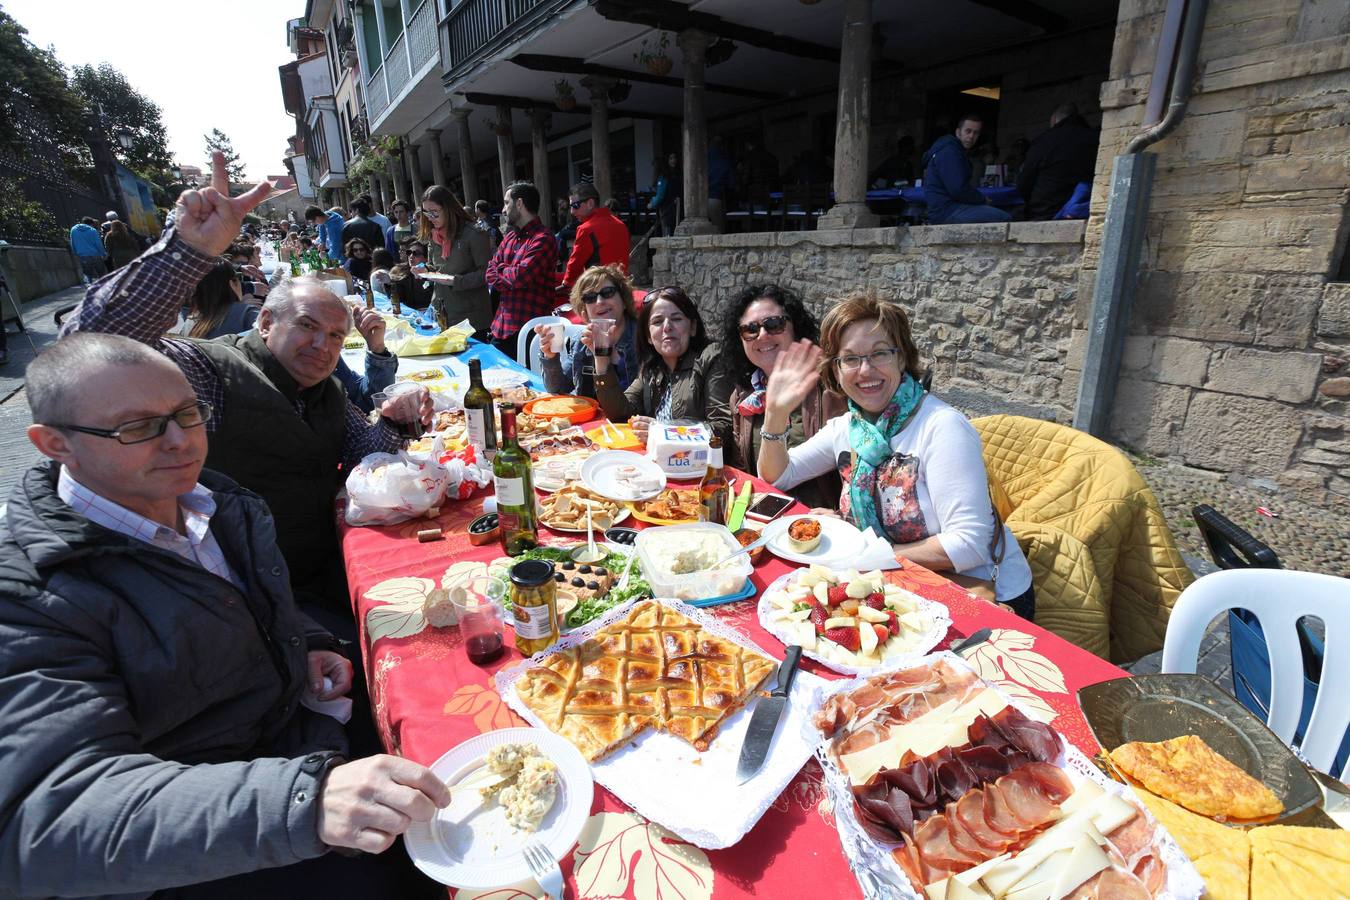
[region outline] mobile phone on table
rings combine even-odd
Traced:
[[[796,502],[793,498],[778,494],[765,494],[759,496],[746,511],[746,518],[762,522],[768,522],[773,520]]]

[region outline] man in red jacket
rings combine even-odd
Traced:
[[[558,291],[564,300],[570,294],[571,288],[586,269],[593,266],[611,264],[618,265],[627,273],[630,250],[630,235],[627,228],[600,199],[598,192],[592,183],[580,182],[569,188],[569,204],[572,214],[579,222],[574,243]]]

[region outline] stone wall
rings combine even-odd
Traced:
[[[653,284],[676,283],[690,292],[710,328],[719,327],[734,293],[748,284],[774,282],[797,292],[817,316],[823,316],[833,300],[859,290],[872,290],[901,301],[912,314],[917,344],[934,371],[938,392],[973,400],[965,405],[980,407],[979,396],[994,397],[1026,414],[1066,421],[1077,392],[1077,381],[1064,382],[1064,363],[1069,352],[1083,233],[1083,222],[986,224],[718,235],[654,239]]]
[[[1295,0],[1232,0],[1211,4],[1200,51],[1200,76],[1186,117],[1178,129],[1153,147],[1158,163],[1137,294],[1112,423],[1113,438],[1146,453],[1193,466],[1262,479],[1317,501],[1350,496],[1350,287],[1343,283],[1347,201],[1350,191],[1350,20],[1344,5]],[[1165,0],[1122,0],[1109,81],[1102,85],[1103,130],[1093,217],[1088,226],[1074,328],[1084,329],[1094,287],[1101,222],[1113,158],[1140,128]],[[1086,332],[1076,331],[1066,378],[1076,380]]]
[[[0,269],[4,270],[11,289],[20,304],[78,283],[82,277],[78,263],[68,248],[59,248],[15,245],[0,260]]]

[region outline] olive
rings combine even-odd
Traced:
[[[597,581],[592,580],[585,583],[585,588],[592,590],[599,590],[600,586]]]
[[[592,569],[590,565],[581,565],[578,569],[579,572],[583,574],[587,574],[591,573]]]
[[[554,580],[559,583],[565,582],[565,576],[560,572],[554,574]]]
[[[598,566],[593,569],[593,573],[598,576],[604,577],[608,574],[606,568]]]
[[[564,561],[562,564],[562,568],[565,570],[571,570],[575,568],[575,563],[571,561]]]
[[[574,577],[571,581],[571,585],[578,587],[585,587],[585,581],[580,577]]]

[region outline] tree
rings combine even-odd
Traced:
[[[121,72],[105,62],[96,68],[91,65],[76,66],[72,71],[73,84],[84,98],[87,107],[92,111],[101,113],[102,120],[109,132],[110,149],[122,164],[138,172],[157,173],[166,171],[173,163],[165,141],[165,132],[160,108],[132,86]],[[118,134],[131,136],[131,147],[124,150],[117,139]]]
[[[27,155],[33,139],[37,137],[55,147],[65,162],[76,162],[89,154],[84,144],[86,128],[83,120],[84,108],[80,98],[70,87],[64,70],[51,49],[41,50],[26,38],[27,30],[0,8],[0,149],[22,158]],[[35,136],[37,128],[44,133]]]
[[[211,156],[213,152],[220,151],[224,156],[230,182],[239,182],[244,180],[244,168],[239,156],[233,149],[230,138],[218,129],[213,129],[211,134],[204,137],[206,142],[207,162],[205,169],[209,172],[211,165]]]

